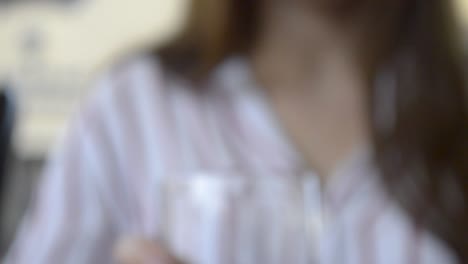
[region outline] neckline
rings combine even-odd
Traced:
[[[293,164],[291,166],[293,170],[298,171],[302,173],[311,171],[307,166],[302,156],[288,135],[277,116],[264,90],[256,79],[250,62],[245,56],[239,55],[235,55],[225,60],[218,68],[215,72],[215,78],[220,85],[215,85],[217,89],[222,89],[230,94],[230,96],[238,98],[241,100],[250,100],[249,106],[253,106],[260,113],[261,117],[265,122],[266,129],[275,142],[279,144],[281,149],[286,152],[285,154]]]
[[[300,152],[288,135],[277,116],[265,92],[254,76],[252,67],[248,59],[244,56],[237,55],[227,59],[219,66],[214,75],[216,79],[223,84],[216,86],[226,90],[233,96],[240,96],[242,101],[245,98],[252,99],[252,103],[261,110],[262,117],[266,119],[267,126],[272,132],[276,140],[278,140],[282,147],[292,158],[293,163],[292,167],[302,175],[311,175],[320,179],[322,183],[322,187],[324,198],[332,204],[332,207],[338,207],[342,200],[349,196],[358,183],[362,182],[371,171],[372,165],[372,149],[370,143],[360,143],[355,145],[346,156],[337,162],[333,169],[326,177],[326,181],[321,180],[315,169],[308,166]]]

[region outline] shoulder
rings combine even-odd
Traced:
[[[88,94],[81,104],[78,110],[79,114],[84,116],[88,119],[103,119],[107,121],[117,118],[121,121],[125,119],[129,113],[136,112],[143,113],[149,111],[163,111],[162,107],[166,97],[171,93],[172,88],[175,78],[166,72],[158,57],[145,54],[138,54],[118,60],[99,72],[90,82],[90,88],[87,92]]]
[[[165,78],[164,68],[157,57],[140,54],[120,60],[112,64],[103,70],[101,70],[91,82],[91,88],[89,102],[92,102],[98,100],[109,100],[115,98],[112,94],[116,95],[118,93],[132,93],[144,91],[149,92],[156,89],[160,90],[165,88],[167,86]],[[102,98],[103,94],[112,95]]]
[[[151,133],[156,135],[169,126],[165,120],[172,108],[169,98],[173,93],[175,78],[166,72],[156,56],[138,55],[130,58],[123,59],[101,71],[91,83],[87,98],[82,101],[72,122],[72,127],[78,124],[83,128],[82,130],[92,142],[93,148],[98,148],[102,151],[106,150],[114,156],[117,161],[125,160],[129,148],[144,147],[146,142],[136,142],[131,146],[128,141],[135,139],[146,140],[147,134]]]

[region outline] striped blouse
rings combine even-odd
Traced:
[[[11,264],[42,263],[112,263],[112,247],[119,238],[130,234],[150,238],[157,237],[160,223],[157,186],[162,177],[176,173],[194,173],[204,170],[212,170],[241,166],[255,173],[273,173],[296,174],[304,168],[298,155],[283,135],[260,91],[253,80],[247,61],[238,57],[230,58],[214,71],[203,93],[192,88],[190,83],[165,71],[155,58],[141,56],[106,72],[96,83],[96,93],[80,109],[58,147],[53,153],[28,212],[7,255],[6,262]],[[456,262],[452,253],[446,246],[429,233],[413,226],[406,215],[385,195],[375,176],[377,172],[367,151],[361,151],[342,163],[334,173],[333,180],[318,195],[325,198],[319,213],[325,218],[319,241],[317,264],[394,264],[398,263],[417,264],[451,264]]]

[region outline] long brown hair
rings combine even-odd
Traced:
[[[429,230],[444,241],[456,254],[462,263],[468,263],[468,138],[466,94],[462,71],[462,52],[458,43],[454,18],[449,0],[409,0],[404,3],[393,45],[378,70],[383,79],[390,78],[383,84],[378,84],[369,91],[369,120],[372,125],[373,139],[377,163],[381,171],[381,177],[388,193],[411,217],[416,225]],[[259,0],[194,1],[187,28],[176,41],[156,52],[168,68],[195,80],[204,78],[218,63],[231,54],[246,52],[252,47],[259,21]],[[206,6],[207,2],[216,6]]]

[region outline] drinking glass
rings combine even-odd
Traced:
[[[187,264],[274,264],[278,263],[297,264],[307,264],[314,263],[317,233],[320,226],[319,204],[317,182],[314,177],[298,176],[248,176],[244,173],[228,172],[204,172],[186,177],[167,177],[163,183],[162,212],[163,239],[171,252]]]

